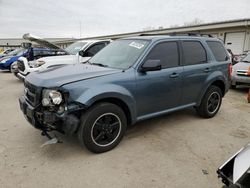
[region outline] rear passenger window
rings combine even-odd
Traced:
[[[205,50],[201,43],[197,41],[183,41],[183,53],[185,60],[185,65],[190,65],[201,64],[207,62],[207,55]]]
[[[146,58],[146,60],[160,60],[162,65],[163,70],[165,68],[175,67],[179,65],[179,59],[178,46],[177,42],[164,42],[159,44],[158,44],[155,46],[153,48],[149,53]]]
[[[225,61],[229,59],[227,58],[229,58],[227,53],[224,47],[220,42],[216,41],[207,41],[207,43],[211,50],[214,56],[217,61]]]

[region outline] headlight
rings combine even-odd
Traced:
[[[5,59],[4,58],[1,62],[0,60],[0,63],[5,63],[9,60],[11,59],[9,58]]]
[[[46,63],[44,62],[46,61],[38,61],[40,60],[36,61],[35,66],[36,67],[38,67]]]
[[[53,90],[46,90],[46,88],[43,92],[43,96],[42,103],[43,106],[58,105],[61,104],[62,100],[62,95],[59,91]]]

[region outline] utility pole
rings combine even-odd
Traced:
[[[81,20],[80,23],[80,39],[82,36],[82,31]]]

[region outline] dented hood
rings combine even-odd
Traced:
[[[115,69],[97,66],[96,65],[84,64],[76,64],[72,65],[68,65],[61,67],[47,69],[43,71],[39,72],[35,72],[31,73],[27,76],[25,80],[30,83],[37,86],[46,88],[59,87],[66,84],[79,81],[103,76],[118,73],[123,71],[121,70]]]

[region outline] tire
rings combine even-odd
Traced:
[[[127,125],[127,120],[125,115],[122,109],[118,106],[114,104],[110,103],[98,103],[92,107],[86,112],[82,115],[81,119],[81,123],[78,132],[78,138],[81,145],[83,146],[85,145],[89,151],[96,153],[100,153],[108,151],[114,148],[119,144],[125,133]]]
[[[216,86],[212,85],[207,89],[207,90],[201,102],[200,106],[197,107],[196,110],[199,115],[204,118],[211,118],[215,116],[219,110],[221,105],[222,99],[222,92],[220,88]]]

